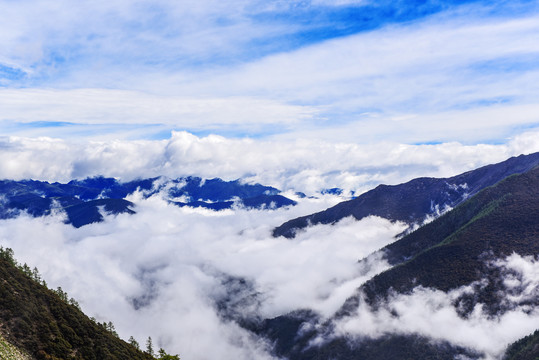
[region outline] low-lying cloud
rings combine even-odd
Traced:
[[[417,287],[409,294],[394,293],[375,311],[365,301],[361,302],[355,314],[340,320],[336,323],[336,335],[341,336],[364,336],[376,338],[390,333],[422,335],[435,341],[445,341],[484,353],[484,359],[500,359],[509,344],[535,331],[539,320],[539,310],[528,304],[527,300],[535,296],[539,285],[539,262],[531,257],[523,257],[515,253],[509,257],[492,262],[491,266],[499,267],[505,276],[504,283],[506,287],[503,301],[509,310],[494,316],[483,309],[483,304],[477,303],[472,312],[465,317],[460,314],[456,305],[457,299],[463,295],[474,291],[473,284],[456,289],[446,293],[439,290],[421,287]]]
[[[528,132],[512,139],[505,144],[468,146],[456,143],[421,145],[324,143],[304,140],[292,142],[272,140],[227,139],[217,136],[199,137],[186,132],[176,132],[166,141],[101,141],[78,143],[48,138],[5,138],[0,141],[0,178],[28,178],[61,181],[101,174],[126,180],[162,175],[173,177],[192,175],[257,182],[286,190],[284,194],[298,201],[299,205],[286,209],[264,210],[233,209],[218,212],[170,205],[158,195],[145,199],[139,193],[129,197],[136,205],[136,215],[106,216],[106,221],[77,229],[63,223],[64,214],[40,218],[25,216],[1,221],[0,245],[13,248],[19,261],[39,268],[50,287],[60,286],[81,303],[85,312],[101,321],[113,321],[123,339],[133,335],[141,344],[149,336],[166,349],[192,359],[260,359],[271,358],[268,344],[238,326],[234,319],[243,316],[253,319],[271,318],[298,309],[311,309],[328,319],[362,283],[390,266],[380,258],[371,255],[370,262],[357,263],[361,259],[391,242],[407,227],[375,216],[358,221],[348,218],[334,225],[312,226],[292,240],[271,237],[271,229],[290,219],[325,209],[341,201],[338,197],[327,195],[316,198],[298,198],[293,191],[303,191],[310,195],[327,188],[338,187],[359,192],[367,190],[379,183],[395,184],[419,176],[449,176],[515,155],[539,151],[538,133]],[[470,288],[458,289],[448,294],[430,289],[417,288],[411,295],[394,295],[377,312],[362,304],[356,315],[336,324],[340,335],[376,337],[389,332],[422,334],[437,340],[445,340],[484,352],[487,358],[496,358],[507,344],[533,331],[539,317],[527,300],[535,296],[537,266],[535,260],[514,256],[493,264],[506,270],[507,300],[515,302],[511,310],[497,318],[489,318],[478,304],[467,319],[461,318],[451,301]]]

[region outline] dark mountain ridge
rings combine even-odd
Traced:
[[[418,178],[399,185],[380,185],[354,199],[342,202],[324,211],[290,220],[281,225],[273,230],[273,237],[283,236],[292,239],[298,231],[312,225],[321,224],[333,224],[346,217],[352,216],[358,220],[373,214],[394,221],[402,221],[410,225],[422,223],[427,216],[437,216],[446,209],[452,208],[481,190],[496,183],[510,175],[523,173],[539,165],[539,152],[528,155],[521,155],[497,164],[489,165],[448,178]]]

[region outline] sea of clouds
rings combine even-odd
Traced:
[[[228,139],[216,136],[199,137],[185,132],[177,132],[170,139],[155,141],[108,141],[75,143],[47,138],[3,138],[0,147],[0,177],[14,179],[31,178],[53,181],[62,181],[100,174],[125,180],[160,175],[172,177],[191,175],[258,182],[285,190],[284,194],[298,201],[298,206],[268,210],[232,209],[218,212],[171,205],[159,194],[146,199],[139,192],[131,195],[137,214],[105,217],[105,221],[77,229],[63,222],[65,215],[61,213],[41,218],[26,216],[0,221],[0,245],[13,248],[19,262],[38,267],[51,288],[60,286],[79,302],[86,313],[100,321],[112,321],[123,339],[133,335],[142,345],[150,335],[156,344],[190,359],[271,359],[270,345],[239,326],[234,320],[234,316],[256,319],[272,318],[299,309],[312,309],[324,319],[330,318],[363,282],[390,266],[381,258],[372,257],[367,267],[358,261],[393,241],[407,226],[371,216],[360,221],[347,218],[334,225],[318,225],[309,228],[292,240],[270,236],[272,229],[288,220],[333,206],[343,198],[330,195],[300,198],[294,194],[297,190],[312,195],[325,188],[340,187],[346,190],[365,191],[380,183],[398,183],[419,176],[450,176],[478,166],[504,160],[509,156],[539,150],[538,133],[525,133],[503,144],[468,146],[456,143],[433,145],[398,145],[387,143],[371,145],[336,144],[305,141],[281,142]],[[535,311],[518,307],[498,318],[488,318],[478,306],[467,320],[459,317],[451,302],[464,288],[448,294],[430,289],[416,289],[412,294],[392,296],[386,305],[375,311],[362,305],[355,315],[340,322],[336,329],[347,336],[367,335],[375,337],[388,332],[422,334],[437,340],[445,340],[480,351],[488,358],[496,358],[507,344],[533,331],[538,319]],[[497,266],[513,267],[509,282],[526,281],[530,289],[537,284],[535,260],[514,257]],[[221,300],[238,303],[233,317],[220,307]]]
[[[474,292],[473,283],[447,292],[418,286],[409,294],[394,293],[375,311],[363,300],[353,315],[337,320],[335,335],[351,337],[364,336],[376,338],[389,333],[422,335],[435,341],[445,341],[477,351],[485,359],[501,359],[509,344],[536,331],[539,318],[539,309],[529,305],[527,300],[536,299],[539,282],[539,262],[532,257],[513,254],[506,258],[495,261],[490,265],[500,268],[505,276],[503,281],[506,288],[504,298],[505,305],[510,305],[509,310],[496,315],[490,314],[483,309],[483,304],[477,303],[471,313],[465,317],[460,314],[455,304],[461,295]]]
[[[37,266],[51,289],[60,286],[79,302],[85,312],[99,321],[112,321],[123,339],[134,336],[142,345],[150,335],[156,344],[190,359],[271,359],[271,345],[242,328],[234,320],[234,315],[253,320],[271,318],[300,309],[312,309],[324,319],[329,319],[355,291],[362,284],[376,274],[390,267],[382,257],[370,257],[367,267],[358,261],[391,242],[407,226],[376,217],[369,217],[359,221],[347,218],[334,225],[319,225],[309,228],[292,240],[271,237],[271,229],[287,218],[328,206],[335,202],[335,198],[303,199],[296,208],[271,210],[229,210],[218,212],[171,205],[158,195],[145,199],[138,193],[129,198],[136,204],[136,215],[106,216],[105,222],[92,224],[78,229],[63,223],[64,214],[41,218],[26,216],[1,221],[0,240],[1,246],[13,248],[19,262]],[[506,269],[508,289],[517,289],[507,299],[516,305],[500,316],[492,317],[478,303],[467,319],[459,315],[454,301],[464,293],[473,291],[470,285],[445,293],[436,289],[417,288],[410,294],[393,294],[378,309],[371,309],[364,301],[352,315],[337,320],[334,335],[354,338],[358,336],[379,337],[389,333],[416,334],[470,348],[484,354],[485,359],[498,359],[508,344],[534,331],[539,320],[539,312],[526,304],[526,299],[535,295],[539,282],[539,262],[515,254],[492,264]],[[223,298],[240,304],[232,317],[217,306]],[[231,279],[243,279],[242,285],[231,287]]]

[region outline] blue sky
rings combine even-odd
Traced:
[[[456,141],[469,144],[502,142],[518,133],[539,128],[539,71],[539,5],[537,1],[379,1],[360,0],[262,1],[251,0],[217,1],[77,1],[0,1],[0,49],[0,131],[5,135],[100,139],[168,139],[172,130],[237,137],[266,138],[286,140],[302,138],[361,143],[388,141],[411,144]]]

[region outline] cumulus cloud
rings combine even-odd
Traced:
[[[511,305],[508,310],[494,317],[485,311],[481,303],[476,304],[472,312],[465,317],[460,315],[455,305],[457,299],[463,295],[474,291],[473,285],[465,286],[446,293],[439,290],[417,287],[409,294],[400,294],[394,293],[375,311],[363,300],[354,315],[340,320],[336,324],[336,334],[343,336],[364,336],[376,338],[389,333],[410,334],[418,334],[434,340],[442,340],[478,351],[484,355],[486,359],[499,359],[509,344],[535,331],[539,320],[539,310],[528,303],[530,299],[536,297],[536,290],[539,285],[539,264],[535,259],[514,254],[504,259],[499,259],[491,264],[500,268],[506,276],[503,281],[506,287],[503,302]]]
[[[448,177],[488,164],[502,161],[511,156],[539,151],[539,135],[535,132],[524,133],[511,139],[505,144],[493,145],[484,144],[472,145],[449,143],[434,145],[410,145],[385,142],[368,145],[341,142],[337,143],[308,140],[285,141],[281,140],[230,139],[213,135],[201,137],[185,132],[174,132],[170,138],[165,140],[132,140],[87,141],[77,142],[47,138],[31,138],[9,137],[0,139],[0,178],[9,179],[31,178],[49,181],[68,181],[74,178],[102,175],[119,178],[125,181],[135,178],[161,176],[178,177],[192,175],[207,178],[219,177],[229,180],[241,178],[249,182],[257,182],[284,190],[302,191],[310,195],[324,189],[338,187],[358,193],[368,190],[381,183],[396,184],[421,176]]]
[[[319,210],[334,203],[336,198],[301,199],[300,204],[287,210],[230,210],[215,212],[204,209],[180,208],[169,204],[158,195],[144,200],[138,193],[129,199],[135,202],[137,215],[106,216],[106,221],[77,229],[62,223],[62,214],[43,218],[20,217],[3,221],[0,230],[0,243],[15,250],[18,260],[39,268],[50,287],[60,286],[78,301],[86,312],[101,321],[112,321],[123,339],[133,335],[142,343],[150,335],[159,345],[188,358],[259,359],[269,358],[266,344],[239,327],[229,313],[236,311],[253,319],[270,318],[301,308],[309,308],[329,317],[361,283],[388,266],[383,260],[373,259],[370,264],[359,265],[357,261],[394,240],[394,236],[403,230],[404,225],[377,218],[368,218],[359,222],[346,219],[334,226],[315,226],[294,240],[271,237],[271,229],[291,216]],[[247,303],[237,309],[219,310],[220,301]],[[238,283],[232,288],[233,279],[244,279],[246,283]]]

